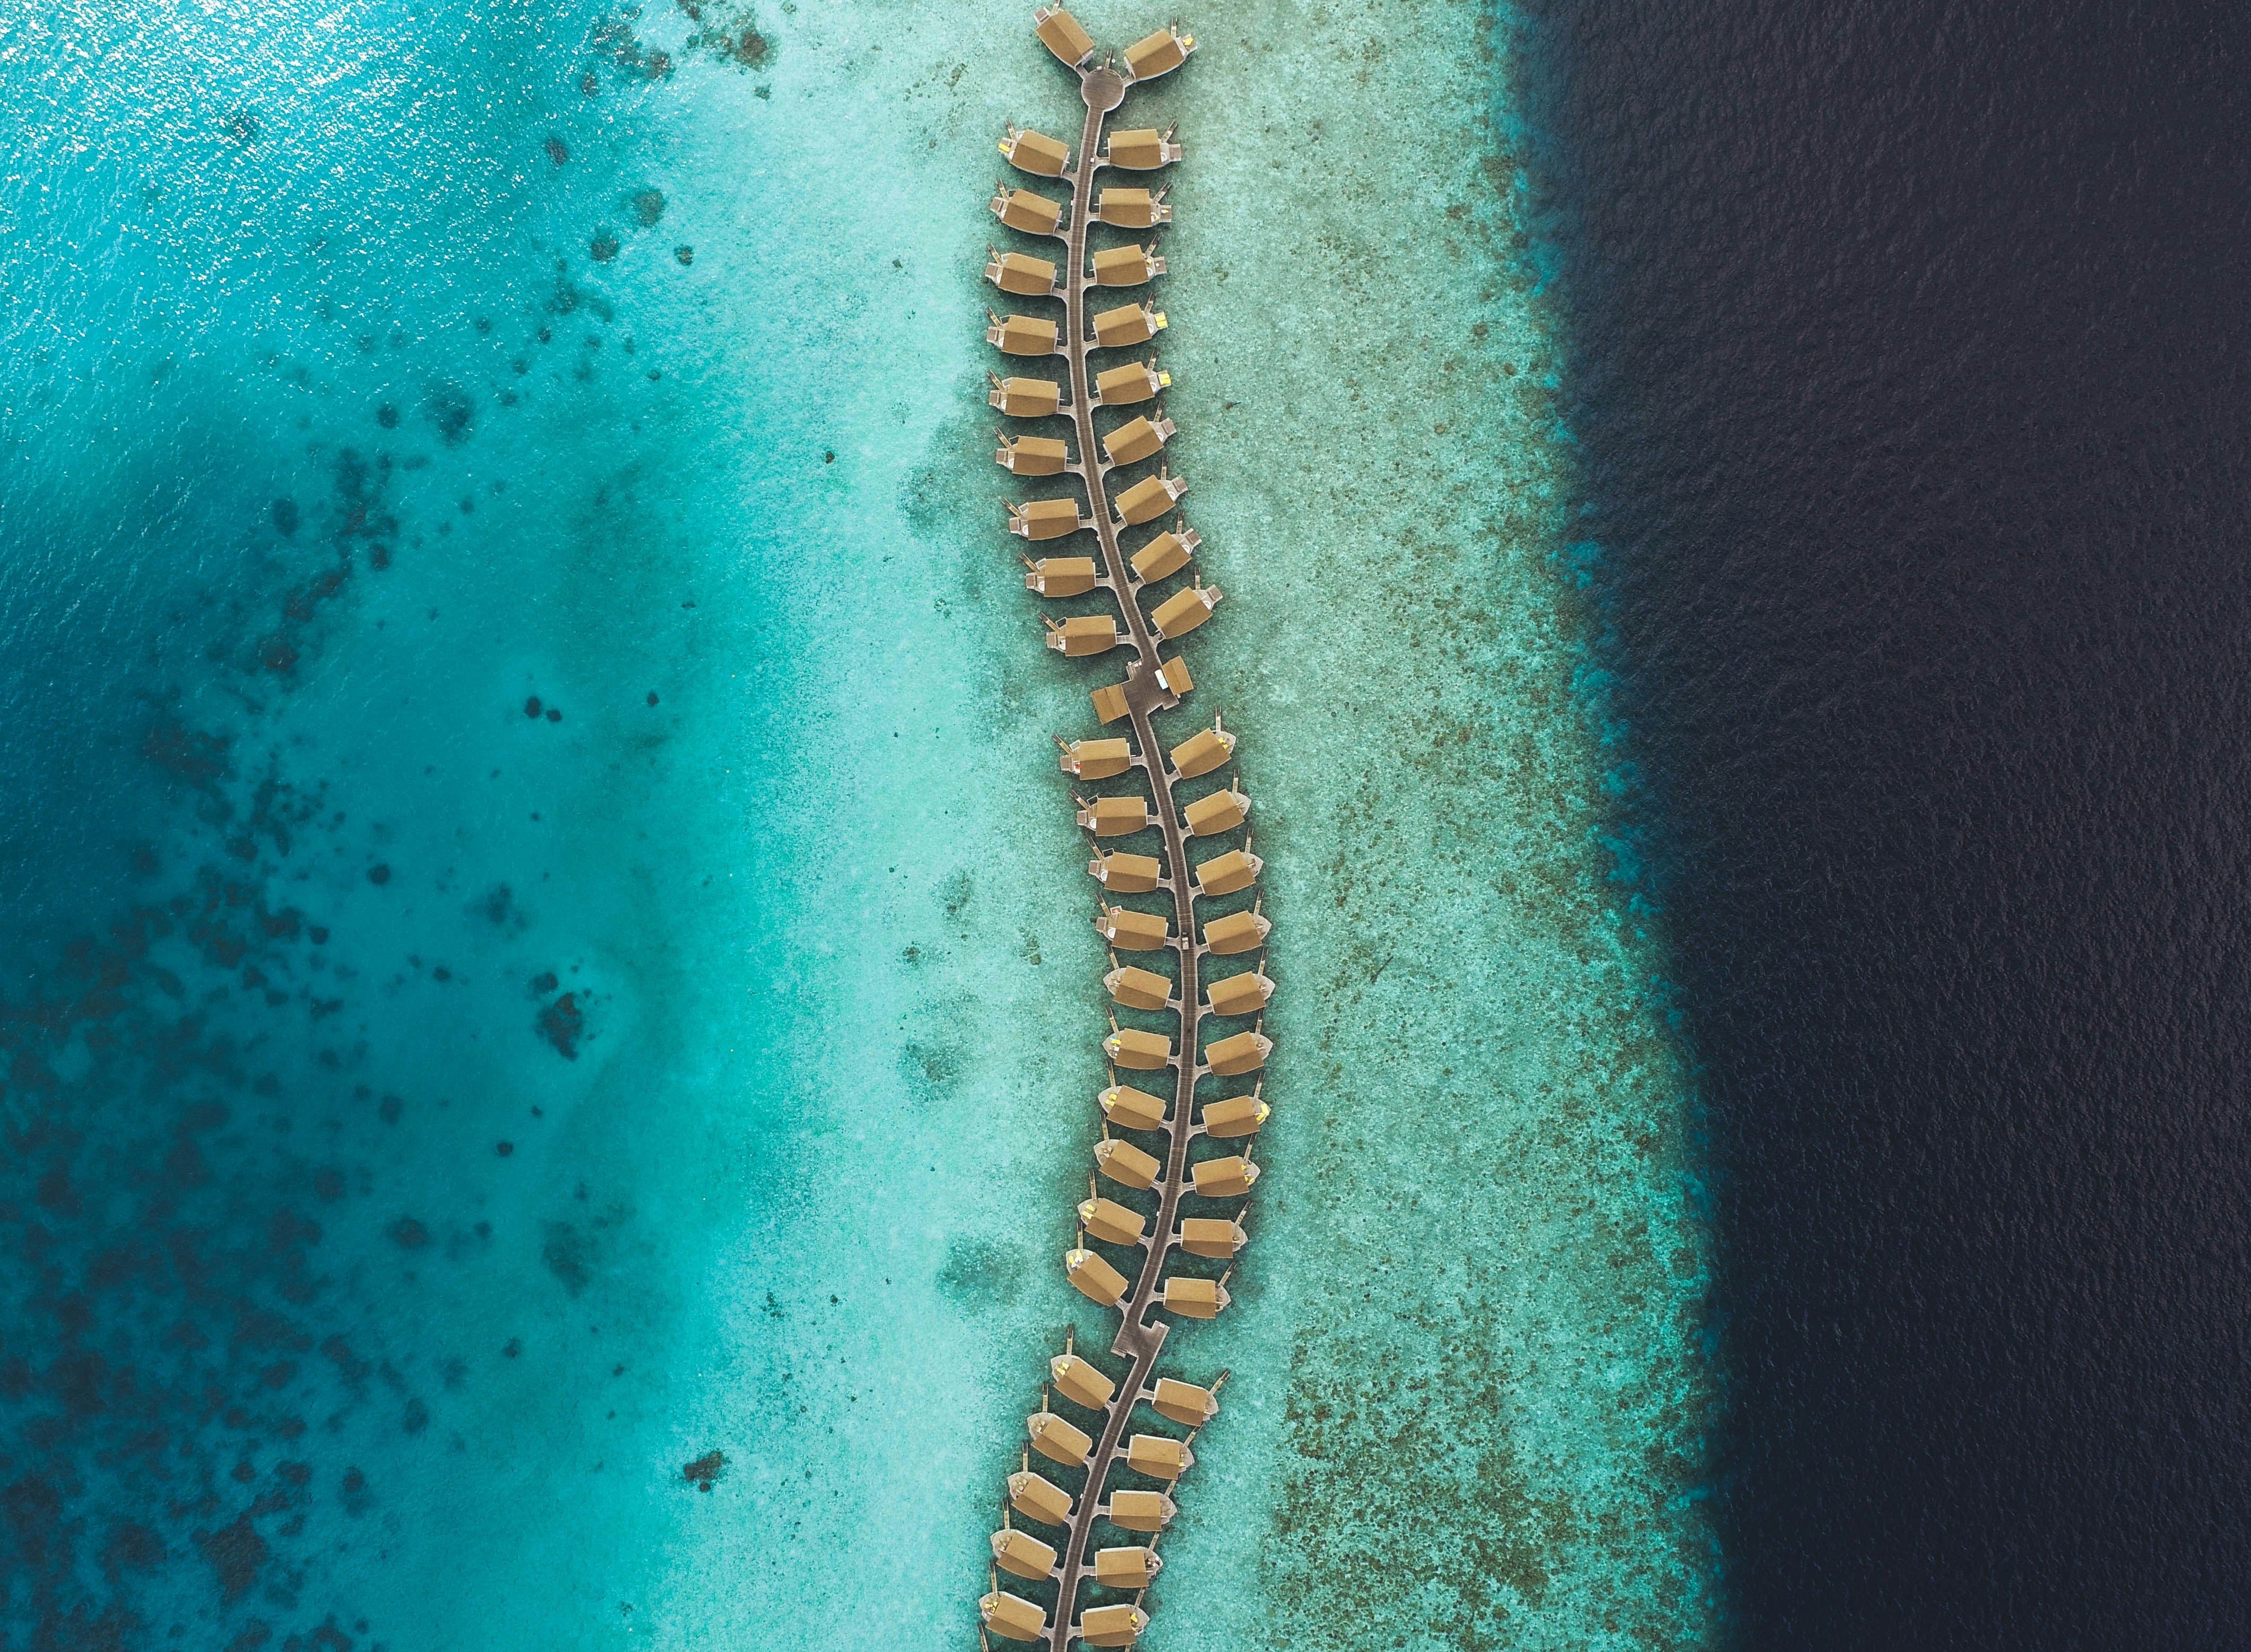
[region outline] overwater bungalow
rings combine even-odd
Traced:
[[[1165,916],[1109,905],[1100,901],[1093,926],[1111,947],[1125,951],[1153,949],[1166,945],[1170,938],[1169,921]]]
[[[1146,477],[1118,494],[1111,502],[1116,517],[1112,526],[1129,526],[1152,520],[1173,506],[1188,488],[1186,479],[1171,475],[1167,469],[1160,469],[1159,475]],[[1176,629],[1167,633],[1160,617],[1189,593],[1181,593],[1165,605],[1153,619],[1160,635],[1169,637],[1194,628],[1204,615],[1189,621],[1185,608],[1180,610]],[[1212,587],[1212,603],[1218,600],[1217,587]]]
[[[1127,1602],[1087,1608],[1071,1631],[1086,1646],[1099,1648],[1121,1648],[1132,1646],[1150,1620],[1138,1606]]]
[[[1015,475],[1034,476],[1060,474],[1070,467],[1067,444],[1060,438],[1014,436],[996,431],[997,449],[994,462]]]
[[[1126,1295],[1129,1281],[1101,1256],[1080,1245],[1065,1253],[1064,1263],[1068,1282],[1087,1297],[1103,1306],[1112,1306]]]
[[[1222,955],[1235,954],[1261,947],[1273,927],[1256,906],[1250,912],[1231,913],[1209,920],[1203,927],[1203,945],[1208,951]]]
[[[1203,1065],[1210,1072],[1222,1076],[1236,1076],[1262,1068],[1272,1052],[1272,1040],[1263,1034],[1263,1028],[1233,1034],[1206,1045]]]
[[[998,184],[988,206],[1002,224],[1023,233],[1039,235],[1062,234],[1066,224],[1067,205],[1025,190]]]
[[[1220,717],[1216,713],[1211,726],[1171,749],[1168,757],[1175,778],[1194,778],[1220,767],[1233,757],[1236,744],[1236,737],[1223,728]]]
[[[1100,372],[1095,376],[1092,405],[1112,406],[1133,404],[1151,399],[1172,383],[1169,374],[1159,369],[1153,357],[1143,363],[1131,363]]]
[[[1238,892],[1256,882],[1263,868],[1264,860],[1246,849],[1231,850],[1199,864],[1195,869],[1195,884],[1200,896],[1216,897]]]
[[[1035,11],[1035,28],[1039,38],[1058,59],[1075,70],[1084,66],[1095,53],[1095,44],[1086,31],[1069,11],[1059,6],[1042,5]]]
[[[1020,295],[1063,296],[1063,289],[1057,279],[1055,263],[1014,252],[1004,253],[988,246],[988,260],[983,276],[1003,291]]]
[[[1076,1356],[1068,1345],[1065,1353],[1053,1357],[1049,1365],[1051,1378],[1057,1392],[1076,1403],[1092,1410],[1105,1409],[1116,1389],[1113,1380],[1083,1357]]]
[[[1077,1210],[1084,1232],[1105,1242],[1123,1246],[1138,1246],[1143,1239],[1146,1219],[1139,1213],[1108,1199],[1094,1196],[1091,1191],[1089,1198],[1081,1202]]]
[[[1135,1434],[1130,1438],[1126,1453],[1127,1465],[1137,1472],[1164,1481],[1175,1481],[1194,1465],[1195,1459],[1188,1443],[1173,1436],[1160,1434]],[[1188,1282],[1181,1276],[1175,1276],[1167,1284]],[[1194,1281],[1210,1286],[1214,1281]]]
[[[1042,1409],[1027,1418],[1027,1428],[1032,1449],[1066,1467],[1083,1467],[1094,1442],[1090,1436],[1063,1418],[1046,1409]]]
[[[1133,966],[1119,966],[1113,954],[1112,969],[1103,977],[1105,989],[1115,1002],[1130,1008],[1153,1011],[1162,1010],[1173,1005],[1173,982],[1165,975]]]
[[[1102,311],[1093,316],[1094,344],[1099,348],[1121,348],[1145,343],[1168,324],[1165,314],[1145,304],[1132,304]]]
[[[1156,78],[1181,66],[1195,46],[1195,37],[1181,33],[1176,24],[1170,24],[1125,48],[1122,57],[1125,71],[1132,80],[1143,81]]]
[[[1213,982],[1206,988],[1205,997],[1208,1009],[1215,1015],[1230,1017],[1262,1011],[1271,999],[1275,982],[1257,968]]]
[[[1108,166],[1126,170],[1153,170],[1181,159],[1182,148],[1172,141],[1174,128],[1168,128],[1161,134],[1151,128],[1122,129],[1111,132],[1101,157]]]
[[[1119,466],[1137,462],[1156,455],[1176,432],[1175,425],[1160,411],[1153,420],[1146,415],[1138,416],[1104,436],[1103,446],[1112,465]]]
[[[1195,1193],[1209,1197],[1226,1197],[1247,1195],[1259,1177],[1259,1167],[1246,1156],[1234,1156],[1204,1160],[1190,1167],[1190,1180]]]
[[[982,1626],[993,1634],[1011,1640],[1034,1642],[1042,1637],[1047,1630],[1047,1619],[1042,1609],[1032,1602],[998,1589],[996,1582],[994,1588],[978,1601]]]
[[[1130,742],[1122,737],[1065,742],[1057,738],[1062,771],[1086,780],[1107,778],[1125,772],[1133,763]]]
[[[1023,171],[1044,177],[1059,177],[1069,170],[1070,153],[1065,143],[1029,128],[1019,129],[1011,124],[1007,128],[1007,136],[998,141],[999,149],[1010,164]]]
[[[986,340],[1007,354],[1022,357],[1042,357],[1058,354],[1059,323],[1052,319],[1023,316],[1013,313],[1004,317],[989,310]]]
[[[1090,269],[1095,285],[1105,288],[1122,288],[1143,284],[1167,272],[1166,260],[1156,253],[1153,245],[1135,243],[1097,251],[1091,257]]]
[[[1048,647],[1071,658],[1098,654],[1130,642],[1130,636],[1118,627],[1113,617],[1104,615],[1074,616],[1059,622],[1042,615]]]
[[[1096,198],[1095,217],[1105,225],[1124,228],[1148,228],[1172,222],[1173,210],[1163,199],[1167,190],[1160,189],[1153,193],[1146,188],[1112,187],[1102,190]]]
[[[1043,596],[1062,597],[1084,593],[1101,582],[1095,561],[1091,558],[1046,558],[1036,560],[1025,557],[1025,587]]]
[[[1068,1526],[1072,1517],[1074,1503],[1069,1495],[1029,1468],[1029,1451],[1023,1456],[1021,1470],[1010,1475],[1006,1483],[1010,1508],[1017,1514],[1048,1525]]]
[[[1131,557],[1131,566],[1139,580],[1147,584],[1165,578],[1184,567],[1201,543],[1200,535],[1180,518],[1173,530],[1160,531]]]
[[[1177,1514],[1177,1506],[1167,1494],[1157,1491],[1121,1489],[1112,1491],[1108,1503],[1099,1510],[1111,1524],[1121,1530],[1153,1533],[1161,1531]]]
[[[1013,377],[1005,378],[989,372],[988,404],[1011,417],[1034,418],[1055,415],[1063,409],[1059,382]]]
[[[1220,1406],[1214,1391],[1167,1378],[1159,1379],[1146,1397],[1158,1413],[1194,1429],[1216,1416]]]
[[[1105,1120],[1123,1128],[1157,1129],[1165,1123],[1167,1104],[1162,1098],[1128,1086],[1113,1083],[1098,1093],[1098,1101]]]
[[[1226,1260],[1232,1259],[1247,1242],[1247,1237],[1238,1221],[1217,1218],[1185,1218],[1180,1225],[1179,1242],[1188,1253],[1210,1259]]]
[[[1091,800],[1076,798],[1079,807],[1076,823],[1098,837],[1129,834],[1144,829],[1150,824],[1146,799],[1137,794],[1117,796],[1105,796]]]
[[[1222,1281],[1218,1281],[1176,1275],[1167,1280],[1159,1301],[1167,1310],[1188,1317],[1208,1319],[1216,1317],[1232,1301]]]
[[[1249,811],[1251,800],[1231,786],[1190,802],[1182,811],[1183,824],[1190,835],[1211,836],[1241,826]]]
[[[1004,500],[1008,514],[1008,530],[1020,537],[1036,541],[1056,538],[1094,526],[1093,519],[1081,516],[1078,500],[1070,497],[1033,499],[1023,505]]]
[[[994,1562],[1001,1570],[1032,1581],[1045,1581],[1056,1567],[1056,1553],[1053,1547],[1005,1523],[1003,1528],[991,1534],[990,1542]]]
[[[1098,1586],[1125,1590],[1137,1590],[1148,1586],[1161,1568],[1162,1561],[1153,1549],[1143,1547],[1112,1547],[1098,1550],[1094,1557],[1093,1577]]]
[[[1155,1157],[1129,1142],[1109,1136],[1105,1122],[1104,1136],[1095,1146],[1094,1156],[1098,1174],[1139,1191],[1153,1187],[1164,1167]]]
[[[1131,711],[1124,684],[1113,684],[1096,689],[1089,695],[1098,721],[1105,726],[1128,717]]]
[[[1173,1041],[1161,1034],[1142,1029],[1118,1027],[1113,1015],[1111,1032],[1101,1043],[1105,1059],[1118,1067],[1132,1071],[1155,1071],[1172,1065],[1176,1057]]]
[[[1171,641],[1204,623],[1224,594],[1216,585],[1206,586],[1199,579],[1192,587],[1174,593],[1151,614],[1151,623],[1161,637]]]
[[[1255,1134],[1271,1114],[1270,1105],[1264,1102],[1258,1088],[1250,1094],[1226,1098],[1208,1102],[1202,1108],[1200,1121],[1205,1134],[1215,1138],[1236,1138]]]
[[[1162,862],[1151,856],[1100,851],[1090,861],[1087,871],[1112,893],[1148,893],[1167,885]]]

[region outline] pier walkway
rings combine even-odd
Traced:
[[[1229,1262],[1243,1242],[1242,1218],[1258,1171],[1247,1146],[1268,1112],[1260,1089],[1197,1101],[1203,1080],[1257,1073],[1271,1048],[1262,1024],[1203,1044],[1207,1019],[1257,1014],[1273,989],[1259,968],[1210,979],[1210,961],[1263,948],[1269,924],[1257,906],[1241,909],[1262,868],[1247,844],[1248,802],[1232,777],[1190,785],[1231,766],[1235,740],[1217,721],[1166,753],[1153,718],[1177,707],[1193,686],[1176,640],[1208,618],[1222,595],[1194,572],[1197,537],[1181,517],[1129,556],[1120,531],[1171,513],[1187,485],[1162,462],[1174,427],[1150,402],[1171,382],[1154,360],[1130,357],[1168,323],[1161,310],[1136,300],[1089,316],[1091,298],[1110,292],[1125,301],[1166,269],[1147,233],[1171,220],[1163,190],[1096,186],[1101,176],[1156,174],[1181,157],[1169,133],[1105,131],[1133,87],[1185,62],[1195,42],[1170,26],[1106,56],[1066,10],[1043,6],[1035,17],[1039,37],[1077,77],[1085,112],[1076,145],[1013,126],[999,147],[1030,187],[999,186],[990,205],[1004,228],[1062,246],[1061,269],[1029,253],[994,251],[985,274],[1000,293],[1062,303],[1062,316],[993,314],[987,337],[1023,376],[993,376],[989,402],[1027,434],[1002,436],[995,460],[1015,476],[1074,476],[1084,495],[1008,503],[1010,530],[1029,541],[1096,539],[1099,555],[1028,558],[1027,587],[1049,600],[1082,597],[1097,611],[1043,617],[1049,647],[1068,656],[1128,656],[1124,682],[1093,691],[1097,716],[1129,736],[1063,742],[1063,768],[1079,781],[1143,776],[1147,791],[1078,798],[1102,892],[1097,926],[1114,950],[1105,984],[1118,1006],[1177,1017],[1178,1037],[1112,1019],[1096,1169],[1118,1197],[1091,1187],[1064,1270],[1074,1288],[1121,1315],[1109,1351],[1125,1368],[1107,1371],[1067,1346],[1049,1364],[1056,1389],[1098,1426],[1091,1433],[1045,1405],[1028,1420],[1031,1450],[1084,1478],[1075,1493],[1034,1472],[1029,1449],[993,1543],[994,1584],[980,1602],[980,1632],[1049,1647],[1132,1645],[1148,1621],[1140,1593],[1160,1564],[1153,1551],[1198,1426],[1217,1410],[1216,1390],[1155,1376],[1173,1317],[1212,1318],[1227,1306],[1226,1276],[1180,1265],[1182,1255]],[[1189,1432],[1127,1434],[1141,1405]],[[1051,1606],[1001,1586],[1002,1571],[1053,1591]],[[1117,961],[1117,953],[1172,954],[1174,975]],[[1118,1081],[1170,1070],[1170,1100]],[[1089,1553],[1098,1520],[1137,1540]],[[1140,843],[1153,830],[1160,856],[1112,851],[1109,838]],[[1097,224],[1132,233],[1115,247],[1092,244]],[[1195,1141],[1230,1138],[1226,1153],[1193,1158]],[[1191,866],[1191,839],[1209,839],[1221,852]],[[1116,473],[1154,462],[1158,470],[1113,489]],[[1057,1548],[1014,1523],[1064,1529]],[[1039,193],[1039,179],[1069,183],[1067,203]],[[1065,381],[1033,377],[1061,357]],[[1098,433],[1097,410],[1130,415]],[[1161,1154],[1136,1146],[1132,1137],[1162,1137]],[[1135,894],[1160,903],[1153,912],[1119,899]],[[1097,371],[1095,352],[1106,351],[1119,364]],[[1067,420],[1071,445],[1046,433]],[[1081,1602],[1090,1583],[1107,1597]]]

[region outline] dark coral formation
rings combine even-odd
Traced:
[[[474,401],[464,387],[450,381],[433,382],[426,392],[422,412],[447,447],[457,447],[474,434]]]
[[[620,83],[648,83],[668,78],[674,67],[669,53],[644,43],[635,30],[641,13],[639,5],[627,4],[599,18],[592,26],[589,40],[590,50],[608,65]],[[582,77],[581,90],[591,96],[600,89],[594,72],[591,69]]]
[[[585,1032],[585,1014],[575,992],[564,992],[541,1010],[536,1019],[539,1036],[566,1059],[575,1060],[578,1053],[578,1045]]]
[[[758,27],[752,7],[729,0],[676,0],[680,10],[700,27],[686,42],[687,50],[747,72],[769,67],[776,53],[773,38]]]
[[[379,1141],[441,1126],[446,1102],[377,1092],[351,975],[348,921],[321,908],[370,898],[394,866],[360,858],[382,840],[333,807],[323,783],[290,772],[288,748],[259,749],[261,709],[284,700],[345,613],[363,573],[388,566],[405,532],[393,507],[391,455],[321,442],[328,486],[268,498],[238,530],[259,551],[206,605],[211,621],[188,650],[158,666],[141,720],[114,744],[147,836],[119,847],[113,881],[81,891],[80,932],[21,936],[0,1001],[0,1276],[9,1309],[0,1354],[0,1565],[8,1579],[9,1629],[31,1648],[366,1646],[367,1628],[294,1617],[333,1538],[308,1523],[359,1517],[379,1508],[379,1480],[352,1461],[352,1440],[376,1427],[396,1440],[446,1438],[444,1396],[416,1392],[430,1371],[411,1329],[391,1339],[349,1279],[369,1264],[410,1274],[453,1264],[493,1229],[442,1211],[367,1211],[368,1163]],[[419,407],[440,441],[472,439],[475,401],[465,385],[439,380]],[[506,936],[528,924],[507,887],[495,885],[474,907]],[[181,677],[243,711],[222,723],[175,685]],[[459,1148],[479,1157],[496,1133],[463,1118]],[[583,1028],[582,997],[560,1008],[572,1048]],[[456,1359],[443,1366],[448,1392],[475,1379]],[[362,1254],[338,1251],[338,1233],[361,1233]],[[384,403],[375,422],[397,431],[400,409]]]

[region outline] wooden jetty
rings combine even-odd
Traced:
[[[1223,594],[1195,568],[1200,538],[1178,512],[1188,482],[1169,467],[1176,430],[1158,399],[1172,380],[1148,348],[1169,320],[1147,295],[1167,265],[1155,238],[1174,212],[1157,177],[1182,157],[1172,131],[1106,129],[1132,87],[1181,66],[1196,44],[1174,24],[1106,53],[1066,10],[1043,4],[1034,17],[1037,36],[1077,77],[1085,112],[1077,142],[1011,125],[998,147],[1019,177],[998,184],[989,205],[1001,228],[1037,246],[987,247],[985,275],[997,293],[986,337],[1008,360],[989,374],[988,404],[1005,418],[995,461],[1015,478],[1069,478],[1072,492],[1008,501],[1008,527],[1023,538],[1069,541],[1025,565],[1049,648],[1069,658],[1124,659],[1124,675],[1091,695],[1101,733],[1056,740],[1072,785],[1107,781],[1118,788],[1073,797],[1094,850],[1095,922],[1110,951],[1108,1032],[1098,1038],[1111,1083],[1097,1096],[1094,1172],[1063,1268],[1071,1286],[1120,1315],[1107,1364],[1066,1345],[1055,1355],[993,1538],[989,1591],[979,1600],[980,1635],[1065,1649],[1132,1646],[1147,1626],[1157,1546],[1226,1373],[1202,1387],[1154,1371],[1174,1319],[1211,1319],[1225,1309],[1257,1166],[1254,1135],[1270,1113],[1258,1075],[1272,1046],[1261,1019],[1275,984],[1263,971],[1268,929],[1256,890],[1264,863],[1248,850],[1249,801],[1235,775],[1236,738],[1218,718],[1167,744],[1153,719],[1180,706],[1194,685],[1177,640],[1210,617]]]

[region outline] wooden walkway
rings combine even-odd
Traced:
[[[1093,361],[1097,351],[1128,368],[1166,321],[1143,302],[1139,316],[1124,314],[1163,263],[1148,248],[1149,231],[1170,213],[1134,189],[1180,155],[1168,133],[1114,137],[1116,156],[1105,153],[1105,121],[1139,82],[1185,61],[1195,43],[1174,29],[1160,30],[1120,54],[1101,55],[1067,12],[1043,6],[1036,19],[1042,40],[1077,75],[1085,113],[1075,149],[1032,132],[1015,132],[1001,143],[1028,191],[1004,184],[993,200],[1002,222],[1016,233],[1062,244],[1061,274],[1049,281],[1042,260],[997,253],[987,274],[1004,292],[1061,301],[1061,328],[1044,353],[1045,330],[1055,324],[1039,315],[996,317],[989,337],[1028,373],[1049,372],[1062,357],[1065,392],[1052,414],[1039,380],[996,378],[991,401],[1022,420],[1027,446],[1004,436],[1000,461],[1020,474],[1069,475],[1084,485],[1084,508],[1073,517],[1059,500],[1011,506],[1012,529],[1061,550],[1081,547],[1091,531],[1100,547],[1091,579],[1060,558],[1036,565],[1026,583],[1113,604],[1122,632],[1081,614],[1075,623],[1050,621],[1049,644],[1067,655],[1130,656],[1124,683],[1095,692],[1097,714],[1130,729],[1130,752],[1105,752],[1089,769],[1131,781],[1137,771],[1148,781],[1139,829],[1161,840],[1161,870],[1148,892],[1170,912],[1147,914],[1105,890],[1122,943],[1149,943],[1160,915],[1166,927],[1155,955],[1169,952],[1177,965],[1166,1010],[1177,1016],[1178,1036],[1163,1064],[1171,1072],[1171,1098],[1161,1123],[1115,1138],[1105,1202],[1137,1189],[1142,1197],[1111,1219],[1141,1218],[1145,1248],[1130,1283],[1109,1259],[1132,1246],[1108,1246],[1084,1235],[1065,1260],[1071,1282],[1097,1301],[1108,1301],[1121,1315],[1110,1350],[1123,1371],[1102,1370],[1112,1387],[1106,1402],[1077,1413],[1099,1427],[1084,1431],[1045,1406],[1031,1420],[1035,1446],[1063,1466],[1083,1447],[1084,1481],[1062,1522],[1054,1494],[1012,1476],[1013,1515],[994,1539],[997,1564],[1022,1575],[1037,1570],[1047,1547],[1042,1528],[1066,1527],[1041,1581],[1055,1584],[1053,1608],[1008,1591],[999,1579],[980,1603],[982,1631],[1064,1652],[1073,1643],[1129,1646],[1148,1621],[1139,1592],[1111,1589],[1108,1603],[1082,1604],[1090,1582],[1104,1585],[1155,1565],[1148,1503],[1130,1497],[1178,1483],[1167,1463],[1140,1475],[1134,1467],[1167,1449],[1127,1439],[1135,1408],[1157,1399],[1155,1369],[1171,1320],[1157,1314],[1211,1318],[1226,1302],[1225,1278],[1179,1267],[1183,1201],[1222,1213],[1202,1218],[1198,1253],[1211,1255],[1214,1230],[1239,1224],[1256,1167],[1243,1167],[1264,1102],[1248,1097],[1229,1123],[1228,1155],[1194,1161],[1194,1142],[1210,1136],[1195,1114],[1199,1086],[1216,1071],[1228,1075],[1256,1072],[1266,1057],[1263,1025],[1222,1041],[1222,1055],[1202,1043],[1206,1021],[1215,1012],[1204,998],[1208,959],[1264,946],[1264,916],[1234,912],[1225,937],[1197,928],[1200,907],[1237,895],[1256,882],[1257,860],[1231,857],[1219,897],[1202,890],[1188,857],[1191,839],[1248,850],[1241,816],[1245,802],[1230,778],[1187,795],[1189,781],[1232,759],[1232,736],[1203,740],[1181,774],[1159,743],[1153,717],[1181,705],[1191,685],[1183,663],[1160,652],[1202,621],[1219,599],[1194,575],[1194,538],[1181,523],[1174,531],[1185,548],[1159,545],[1149,566],[1174,566],[1145,582],[1121,544],[1121,506],[1134,524],[1160,521],[1184,486],[1164,469],[1128,488],[1112,489],[1119,472],[1160,463],[1172,429],[1157,413],[1130,404],[1148,399],[1169,380],[1151,360],[1134,382],[1106,394]],[[1122,849],[1146,841],[1119,829],[1134,823],[1130,794],[1118,814],[1082,798],[1099,860],[1114,829]],[[1123,1489],[1132,1502],[1128,1547],[1104,1551],[1103,1579],[1091,1550],[1097,1523],[1123,1513],[1109,1498]],[[1126,1056],[1125,1080],[1154,1076],[1157,1047],[1146,1030],[1132,1049],[1132,1029],[1105,1045],[1112,1057]],[[1103,316],[1102,335],[1127,341],[1111,346],[1090,331],[1090,296],[1116,293],[1121,305]],[[1059,222],[1042,227],[1056,204],[1036,191],[1040,177],[1069,182],[1070,198]],[[1262,1008],[1270,982],[1239,983],[1228,999],[1230,1010]],[[1098,219],[1133,232],[1115,249],[1091,246]],[[1123,204],[1103,218],[1097,181],[1107,175]],[[1076,455],[1056,454],[1051,435],[1056,421],[1068,420]],[[1167,1383],[1167,1415],[1186,1422],[1179,1396],[1200,1392]],[[1163,1139],[1163,1153],[1141,1156],[1130,1136],[1153,1135]],[[1129,417],[1098,434],[1095,415],[1122,405]],[[1105,435],[1132,456],[1112,464]],[[1126,1109],[1112,1110],[1105,1139]]]

